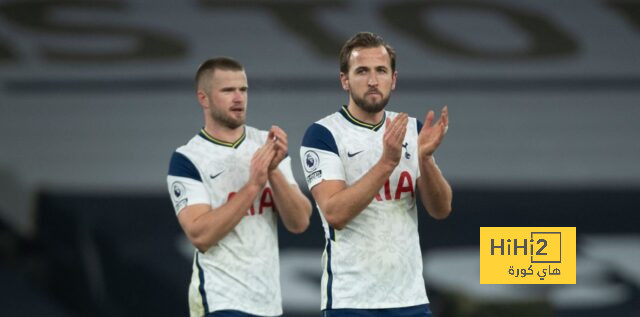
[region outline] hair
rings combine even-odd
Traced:
[[[195,80],[196,91],[201,89],[208,93],[210,88],[210,82],[213,74],[216,69],[223,70],[240,71],[244,71],[244,67],[239,62],[232,58],[228,57],[215,57],[207,60],[200,65],[196,73]]]
[[[357,48],[372,48],[382,46],[385,48],[390,58],[392,72],[395,71],[396,54],[394,48],[387,44],[381,36],[370,32],[359,32],[347,41],[340,50],[340,72],[347,74],[349,70],[349,61],[352,51]]]

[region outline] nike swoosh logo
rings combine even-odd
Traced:
[[[352,157],[359,154],[360,153],[364,151],[365,150],[363,150],[353,153],[349,153],[349,152],[347,153],[348,157]]]
[[[215,175],[211,175],[210,173],[210,178],[213,179],[214,179],[224,172],[224,170]]]

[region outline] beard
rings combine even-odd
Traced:
[[[211,111],[211,116],[214,121],[232,130],[233,130],[245,124],[245,113],[241,117],[237,118],[232,116],[212,105],[210,106]]]
[[[354,94],[350,92],[351,97],[356,105],[361,109],[369,113],[377,113],[381,111],[385,108],[388,103],[390,96],[382,97],[382,99],[377,102],[371,102],[366,99],[366,92],[364,97],[359,97]],[[377,92],[382,96],[384,96],[378,90]]]

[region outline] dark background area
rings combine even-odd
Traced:
[[[200,130],[202,117],[193,92],[192,78],[200,62],[211,56],[232,56],[244,63],[250,82],[248,124],[264,130],[277,123],[288,133],[294,175],[307,195],[297,150],[307,125],[337,110],[348,98],[338,83],[338,51],[343,42],[359,30],[378,32],[397,49],[399,79],[388,109],[423,119],[427,111],[449,105],[451,122],[447,137],[436,153],[438,164],[454,189],[453,215],[437,222],[420,209],[420,232],[427,287],[435,316],[640,316],[640,215],[640,142],[640,2],[623,0],[561,1],[405,1],[371,0],[270,1],[70,0],[0,1],[0,6],[0,316],[185,316],[193,250],[180,229],[166,191],[166,174],[170,153]],[[564,226],[577,228],[577,283],[573,285],[479,285],[478,258],[479,227]],[[319,316],[321,257],[324,239],[319,217],[315,209],[309,230],[297,236],[280,229],[281,271],[285,317]]]

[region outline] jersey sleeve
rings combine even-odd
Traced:
[[[303,138],[300,154],[303,170],[309,190],[319,183],[323,180],[346,180],[345,173],[335,140],[331,132],[325,127],[317,123],[313,123],[307,130]]]
[[[187,206],[197,204],[210,204],[209,196],[203,183],[199,172],[193,163],[183,154],[175,151],[171,157],[167,181],[168,188],[176,215]]]

